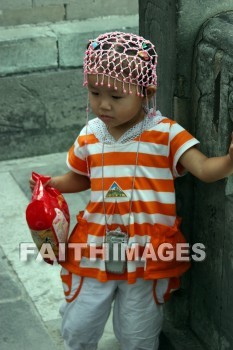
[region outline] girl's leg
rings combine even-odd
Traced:
[[[117,338],[121,345],[121,350],[157,350],[159,345],[159,335],[162,327],[163,317],[163,307],[155,302],[153,290],[154,282],[149,280],[138,279],[135,284],[129,284],[124,281],[118,282],[118,290],[115,298],[113,319],[114,331]]]
[[[59,310],[62,316],[62,334],[66,350],[96,350],[98,342],[103,333],[105,325],[109,316],[110,311],[116,285],[115,281],[110,281],[106,283],[100,283],[98,280],[90,278],[82,278],[63,269],[61,274],[62,276],[63,284],[66,283],[65,286],[66,300]]]

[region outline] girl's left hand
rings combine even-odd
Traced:
[[[229,147],[229,156],[233,164],[233,133],[232,131],[231,138],[231,143]]]

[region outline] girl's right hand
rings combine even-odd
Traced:
[[[32,176],[29,180],[29,186],[32,192],[33,192],[35,185],[36,182],[32,179]]]
[[[32,192],[33,192],[36,182],[36,181],[32,179],[32,176],[29,180],[29,186]],[[52,179],[51,177],[51,179],[47,181],[44,185],[44,187],[45,187],[50,184],[51,186]]]

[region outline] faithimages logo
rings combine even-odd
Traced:
[[[61,262],[66,260],[68,250],[73,250],[74,259],[78,262],[84,255],[88,257],[90,261],[95,261],[99,259],[106,261],[145,261],[149,260],[156,261],[162,261],[166,262],[173,261],[187,262],[192,260],[198,262],[204,261],[206,257],[205,246],[201,243],[196,243],[191,246],[189,243],[177,243],[175,247],[169,243],[163,243],[158,246],[156,251],[150,242],[143,247],[136,243],[129,246],[125,243],[112,243],[114,244],[105,243],[100,247],[95,244],[77,243],[60,243],[56,250],[57,254],[55,254],[51,244],[49,243],[43,243],[39,251],[38,250],[35,243],[20,243],[19,255],[20,261],[27,262],[34,256],[36,261],[41,261],[44,259],[48,259],[55,262],[58,260]]]

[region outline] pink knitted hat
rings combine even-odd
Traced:
[[[117,90],[116,83],[117,80],[123,83],[122,89],[125,94],[126,92],[125,84],[129,84],[129,93],[131,93],[130,84],[133,84],[137,86],[137,94],[143,96],[146,87],[153,85],[157,86],[157,77],[156,72],[157,58],[157,54],[155,50],[155,46],[149,41],[140,36],[134,34],[121,32],[110,32],[98,36],[96,39],[90,41],[84,57],[84,86],[87,86],[88,80],[88,74],[97,74],[97,80],[96,85],[103,85],[105,76],[108,77],[108,85],[110,88],[110,78],[113,78],[113,85],[116,91]]]

